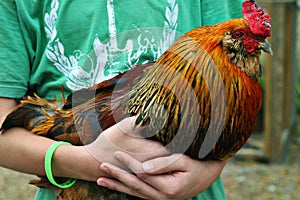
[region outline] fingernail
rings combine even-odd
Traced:
[[[105,164],[101,164],[100,169],[101,167],[101,170],[105,172],[109,172],[109,167],[104,163]]]
[[[97,183],[98,185],[103,187],[107,187],[107,185],[100,177],[97,181]]]
[[[121,152],[115,152],[114,156],[117,160],[122,161],[122,157]]]
[[[148,172],[153,171],[154,168],[152,162],[147,162],[143,163],[142,167],[143,165],[143,170],[147,172],[148,170]]]

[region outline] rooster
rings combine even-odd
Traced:
[[[190,31],[179,38],[156,62],[138,66],[127,72],[100,83],[90,88],[77,91],[69,95],[62,107],[58,106],[61,102],[45,100],[37,96],[29,96],[20,103],[12,113],[8,115],[2,126],[2,130],[18,126],[37,134],[58,140],[67,141],[75,145],[83,145],[91,143],[104,130],[112,126],[119,121],[129,116],[136,116],[134,122],[136,127],[148,127],[140,132],[142,136],[161,142],[172,152],[182,152],[194,159],[205,160],[226,160],[233,156],[245,143],[250,136],[255,126],[255,120],[262,103],[262,91],[258,81],[262,73],[262,67],[260,61],[261,51],[272,54],[271,46],[266,39],[271,35],[271,17],[253,0],[245,0],[242,6],[243,18],[230,20],[211,26],[203,26]],[[57,189],[57,199],[136,199],[138,198],[100,187],[95,183],[84,181],[79,181],[69,189]],[[36,185],[44,185],[48,180],[43,177]]]

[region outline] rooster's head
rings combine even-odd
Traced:
[[[232,30],[230,34],[232,38],[238,42],[238,43],[242,44],[246,52],[250,54],[256,51],[262,50],[268,53],[273,54],[272,49],[270,43],[265,39],[271,36],[271,18],[268,13],[261,8],[254,0],[246,0],[243,2],[242,9],[243,16],[247,23],[247,27],[237,27],[236,29]]]

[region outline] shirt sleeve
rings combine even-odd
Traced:
[[[225,200],[227,199],[223,185],[221,178],[220,176],[211,186],[201,193],[194,197],[187,200]]]
[[[27,86],[29,81],[30,67],[30,60],[28,56],[28,52],[25,44],[24,39],[20,26],[18,14],[16,5],[14,0],[7,0],[3,1],[0,1],[0,21],[1,21],[0,38],[0,97],[15,98],[19,98],[25,95],[27,90]]]

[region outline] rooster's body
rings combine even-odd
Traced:
[[[244,18],[230,20],[216,25],[197,28],[188,32],[177,40],[155,63],[138,66],[126,73],[121,74],[109,80],[103,82],[91,88],[78,91],[69,96],[63,107],[59,108],[56,102],[52,102],[36,97],[30,97],[23,101],[5,121],[2,128],[6,129],[15,126],[21,126],[35,133],[58,140],[68,141],[75,145],[81,145],[91,143],[102,131],[128,116],[137,116],[135,122],[136,126],[149,126],[140,134],[163,143],[171,152],[183,152],[193,158],[203,160],[226,160],[235,154],[244,144],[250,136],[254,128],[256,118],[262,103],[262,91],[258,81],[262,71],[259,59],[262,50],[271,53],[270,45],[264,39],[270,36],[270,19],[266,13],[261,13],[261,9],[252,1],[246,1],[243,6]],[[58,191],[59,199],[108,199],[116,195],[115,199],[121,199],[122,194],[101,188],[94,183],[81,181],[69,189]],[[261,21],[257,21],[258,29],[250,16],[254,9],[260,12]]]

